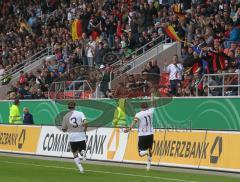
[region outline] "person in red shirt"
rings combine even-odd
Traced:
[[[117,26],[117,30],[116,34],[120,39],[123,33],[123,27],[120,20],[119,22],[118,20]]]
[[[24,71],[20,71],[19,82],[21,84],[25,84],[27,80],[24,74]]]

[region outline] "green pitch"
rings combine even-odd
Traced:
[[[235,178],[206,175],[197,174],[193,174],[170,172],[164,172],[153,170],[148,172],[143,169],[137,169],[122,167],[116,167],[105,165],[97,165],[83,164],[86,173],[82,174],[78,173],[78,171],[73,162],[50,161],[42,160],[21,158],[0,156],[0,181],[3,182],[80,182],[106,182],[110,181],[115,182],[169,182],[239,182],[240,180],[239,178]]]

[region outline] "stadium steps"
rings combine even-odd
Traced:
[[[141,74],[142,70],[144,69],[144,65],[145,65],[150,61],[154,59],[157,60],[158,64],[159,67],[161,72],[164,70],[165,64],[170,64],[172,60],[173,55],[177,55],[176,54],[180,57],[181,53],[181,44],[176,42],[172,43],[164,43],[168,41],[163,41],[158,44],[154,47],[148,50],[139,56],[129,61],[125,64],[123,64],[121,68],[113,72],[114,78],[110,83],[111,87],[112,88],[113,88],[120,82],[125,82],[122,80],[124,80],[127,74]]]

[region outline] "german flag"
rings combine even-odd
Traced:
[[[76,19],[72,22],[71,28],[71,32],[72,38],[73,40],[77,40],[81,38],[83,32],[82,29],[82,22],[80,20]]]
[[[165,34],[170,38],[175,41],[181,41],[182,43],[182,41],[179,37],[174,29],[170,24],[169,26],[165,27],[164,30]]]

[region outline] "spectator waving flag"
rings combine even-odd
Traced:
[[[81,38],[82,34],[82,22],[80,20],[76,19],[72,22],[71,31],[72,39],[75,40],[77,40]]]
[[[173,13],[181,19],[185,19],[185,17],[187,13],[185,12],[184,12],[173,10]]]
[[[164,31],[167,36],[175,41],[178,41],[183,42],[179,37],[173,27],[173,26],[170,25],[166,27],[165,26]]]

